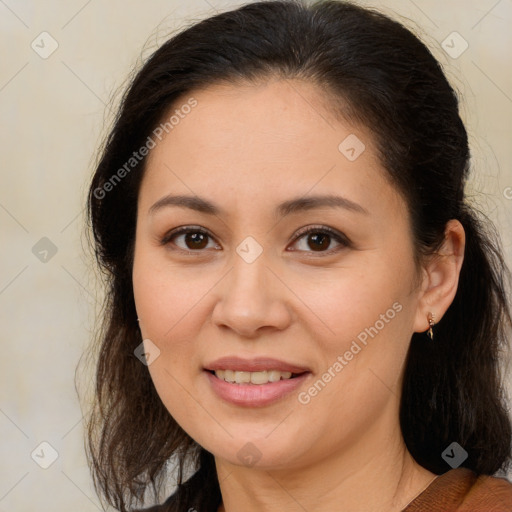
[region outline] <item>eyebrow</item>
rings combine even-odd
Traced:
[[[284,217],[291,214],[302,212],[324,207],[333,208],[340,208],[357,213],[368,215],[369,211],[357,203],[343,197],[334,195],[314,195],[316,196],[302,197],[286,201],[278,205],[275,210],[275,214],[280,217]],[[207,200],[198,196],[178,195],[166,195],[151,206],[148,212],[151,215],[164,208],[173,206],[189,209],[210,215],[218,216],[225,213],[222,208]]]

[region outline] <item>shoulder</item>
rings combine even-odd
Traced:
[[[512,484],[508,479],[486,475],[479,475],[466,468],[457,468],[437,477],[430,486],[406,507],[403,512],[443,512],[447,511],[454,512],[512,512]]]
[[[493,512],[512,512],[512,483],[506,479],[502,478],[485,475],[480,475],[475,480],[472,486],[460,507],[460,512],[466,512],[482,510]]]
[[[132,511],[133,512],[196,512],[199,510],[206,512],[216,512],[221,501],[220,489],[217,480],[213,481],[215,485],[210,485],[203,469],[200,469],[185,482],[178,485],[173,494],[167,498],[164,503],[140,510]]]

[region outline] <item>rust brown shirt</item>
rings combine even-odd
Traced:
[[[512,512],[512,483],[504,478],[493,477],[484,475],[479,475],[466,468],[457,468],[449,471],[439,476],[401,512]],[[140,512],[165,512],[177,510],[176,493],[168,498],[164,504],[155,506]],[[182,507],[183,512],[194,510],[198,512],[217,512],[221,498],[220,494],[200,511],[189,504]],[[200,476],[196,474],[183,486],[187,487]]]
[[[451,470],[435,479],[429,486],[406,507],[402,512],[512,512],[512,484],[507,479],[483,475],[479,476],[467,468],[458,468]]]

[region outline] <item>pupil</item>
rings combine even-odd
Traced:
[[[200,249],[205,247],[206,236],[204,234],[200,233],[190,233],[186,234],[186,242],[188,247],[194,249]]]
[[[329,246],[329,235],[322,234],[320,233],[316,233],[318,234],[314,234],[310,235],[309,240],[314,242],[312,243],[317,244],[319,244],[315,247],[314,245],[309,247],[311,247],[314,251],[325,249]]]

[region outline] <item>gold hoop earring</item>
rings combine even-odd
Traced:
[[[429,328],[427,333],[431,340],[433,340],[433,328],[435,324],[434,317],[435,319],[435,315],[433,313],[429,313],[428,316]]]

